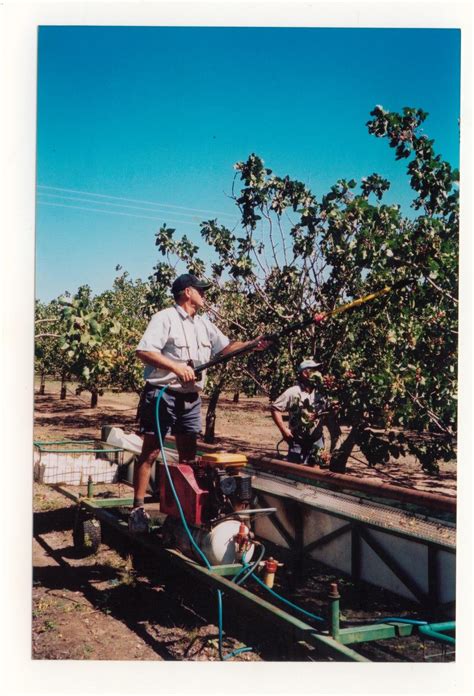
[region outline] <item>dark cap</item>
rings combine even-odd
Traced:
[[[175,279],[173,283],[171,288],[172,292],[175,296],[185,289],[189,287],[199,288],[204,289],[211,287],[211,283],[206,282],[198,279],[195,275],[187,273],[179,276]]]

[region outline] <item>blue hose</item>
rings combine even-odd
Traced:
[[[257,568],[265,553],[265,547],[261,543],[261,549],[260,554],[257,558],[256,561],[251,564],[245,563],[245,557],[246,553],[243,554],[242,559],[242,568],[232,580],[239,586],[243,584],[253,571]]]
[[[252,572],[250,575],[254,580],[271,594],[281,601],[289,606],[305,615],[310,618],[317,621],[325,623],[325,619],[310,612],[295,604],[289,600],[280,595],[272,589],[265,584],[259,577]]]
[[[207,568],[212,572],[212,566],[207,558],[196,542],[188,526],[180,501],[173,483],[166,457],[159,421],[159,404],[163,394],[167,388],[165,385],[160,391],[157,398],[155,412],[155,419],[162,458],[169,484],[176,502],[182,523],[192,545],[203,560]],[[220,660],[224,661],[241,653],[251,651],[251,647],[238,648],[227,655],[223,655],[222,645],[223,635],[222,624],[223,626],[222,591],[217,588],[218,606],[219,651]]]

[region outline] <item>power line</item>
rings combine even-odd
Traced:
[[[81,194],[99,197],[102,198],[110,198],[116,200],[120,200],[138,203],[142,203],[149,205],[174,208],[184,210],[228,216],[229,217],[234,217],[229,213],[200,209],[169,204],[148,201],[137,199],[132,199],[124,197],[114,196],[79,190],[41,185],[36,188],[60,191],[64,192]]]
[[[40,196],[47,196],[70,201],[85,202],[93,205],[99,203],[99,201],[82,198],[66,196],[42,192],[38,192]],[[100,201],[101,204],[104,204],[117,207],[129,208],[149,212],[162,212],[167,215],[170,211],[162,211],[154,210],[132,205],[116,203],[105,201]],[[171,211],[173,213],[182,216],[198,219],[197,214],[183,213],[176,211]]]
[[[134,214],[111,210],[103,210],[92,208],[88,208],[81,206],[77,206],[58,203],[52,203],[39,200],[38,203],[42,205],[72,209],[76,209],[85,211],[115,215],[125,216],[135,218],[140,218],[158,221],[162,220],[162,218]],[[170,223],[180,225],[192,225],[192,221],[183,221],[169,220]]]

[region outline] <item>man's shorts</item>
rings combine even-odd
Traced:
[[[198,435],[201,431],[201,400],[198,393],[182,393],[170,390],[166,390],[162,395],[159,406],[159,423],[162,439],[170,429],[172,434],[193,434]],[[144,434],[152,434],[158,438],[156,422],[156,401],[161,388],[147,383],[141,395],[138,409],[139,433]]]

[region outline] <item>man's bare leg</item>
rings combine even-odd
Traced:
[[[160,452],[159,442],[156,435],[144,434],[142,451],[138,458],[134,468],[133,484],[134,488],[134,508],[138,501],[143,501],[145,497],[149,483],[150,477],[151,469]]]

